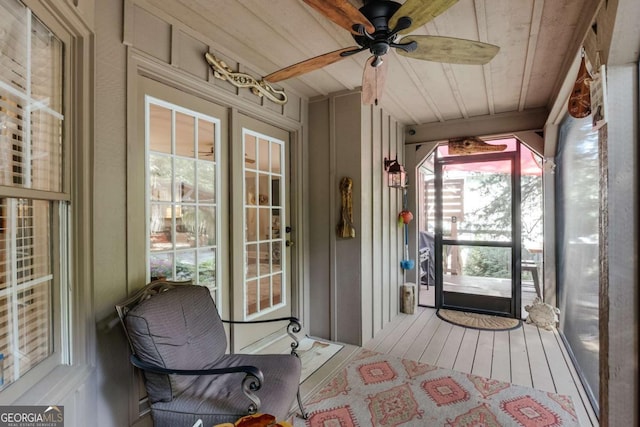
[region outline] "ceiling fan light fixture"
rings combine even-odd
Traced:
[[[375,68],[376,67],[378,67],[383,64],[384,61],[383,60],[381,56],[378,56],[376,55],[375,59],[372,61],[371,66]]]

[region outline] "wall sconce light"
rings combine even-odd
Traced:
[[[384,168],[388,175],[388,186],[392,188],[404,188],[406,183],[406,173],[403,166],[397,162],[397,157],[393,160],[387,159],[385,156],[384,163]]]

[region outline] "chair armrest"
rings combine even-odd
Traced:
[[[254,366],[247,365],[231,367],[196,370],[190,370],[167,368],[155,365],[142,361],[136,356],[132,354],[129,359],[133,365],[141,370],[160,374],[187,375],[195,376],[206,375],[221,375],[235,373],[244,373],[245,377],[242,381],[243,392],[252,403],[248,407],[249,414],[256,414],[260,407],[260,399],[254,392],[260,389],[264,380],[264,376],[261,370]]]
[[[297,351],[296,351],[299,345],[299,340],[295,334],[300,332],[302,329],[301,323],[297,317],[292,316],[290,317],[286,317],[264,320],[243,321],[239,321],[227,320],[222,319],[222,323],[235,324],[251,324],[270,323],[282,321],[287,321],[289,322],[286,328],[287,334],[295,341],[291,345],[291,354],[298,357]]]

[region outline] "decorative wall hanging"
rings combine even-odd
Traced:
[[[590,84],[592,80],[586,67],[585,59],[583,52],[577,78],[569,98],[568,107],[568,111],[571,116],[577,118],[583,118],[588,116],[591,112],[590,89]]]
[[[356,231],[353,225],[353,213],[352,196],[353,182],[351,178],[347,177],[343,177],[340,182],[341,200],[341,218],[337,228],[337,236],[343,238],[356,238]]]
[[[284,90],[279,90],[275,89],[268,83],[264,80],[259,81],[250,75],[245,73],[237,72],[232,71],[230,67],[223,61],[217,58],[213,55],[209,53],[205,53],[205,59],[212,69],[216,78],[227,81],[238,88],[249,88],[252,93],[257,96],[266,98],[277,104],[284,105],[288,100]]]
[[[507,148],[507,144],[494,144],[496,145],[489,144],[477,137],[464,137],[460,138],[454,138],[449,140],[448,144],[449,154],[452,155],[465,155],[486,152],[492,152],[503,151]]]

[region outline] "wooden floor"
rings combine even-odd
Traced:
[[[559,335],[556,330],[548,331],[523,323],[523,327],[509,331],[482,331],[456,326],[443,321],[435,315],[436,309],[419,307],[413,315],[400,314],[363,347],[374,351],[455,370],[565,395],[572,397],[581,426],[599,426],[598,422]]]

